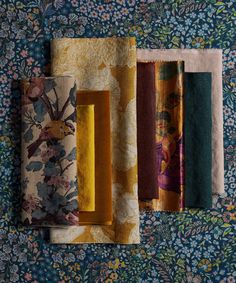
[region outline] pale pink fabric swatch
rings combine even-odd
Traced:
[[[185,61],[185,72],[212,72],[212,146],[212,190],[213,194],[219,194],[224,193],[224,158],[223,135],[223,106],[222,83],[222,50],[218,49],[137,49],[137,58],[138,62],[166,61],[181,60]]]

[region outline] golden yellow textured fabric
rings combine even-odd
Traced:
[[[117,243],[132,244],[140,242],[139,229],[139,212],[137,190],[137,154],[136,131],[136,46],[134,38],[71,39],[66,38],[53,40],[51,45],[52,57],[52,72],[54,75],[65,74],[74,74],[76,78],[78,90],[110,90],[111,94],[111,127],[112,149],[112,183],[113,221],[111,226],[99,225],[91,225],[76,227],[71,227],[71,229],[51,229],[51,243],[82,243],[86,242],[103,243]]]
[[[94,141],[94,105],[77,105],[77,167],[78,175],[77,173],[78,183],[78,191],[79,211],[95,211],[95,164]]]
[[[110,95],[109,91],[77,91],[77,105],[84,104],[84,105],[94,103],[95,113],[95,206],[96,208],[94,212],[80,211],[79,216],[79,225],[97,224],[108,225],[112,225],[112,201],[111,176],[112,172],[111,163],[111,144],[110,121]]]

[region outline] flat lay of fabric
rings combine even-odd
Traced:
[[[236,259],[236,180],[235,66],[236,62],[236,5],[233,0],[222,1],[147,1],[143,0],[125,1],[121,0],[113,1],[16,0],[0,1],[0,243],[0,282],[108,282],[234,282],[236,277],[235,265]],[[148,71],[150,75],[149,92],[144,91],[144,78]],[[140,66],[147,69],[140,74]],[[137,187],[141,179],[142,188]],[[148,174],[152,177],[147,184]]]
[[[224,163],[223,140],[223,113],[222,82],[222,51],[215,49],[181,49],[161,50],[150,49],[146,50],[140,49],[137,52],[138,61],[152,61],[167,60],[165,61],[181,60],[185,60],[185,72],[212,72],[212,117],[213,121],[212,128],[212,147],[213,145],[212,156],[213,163],[212,170],[212,179],[213,183],[212,188],[213,193],[219,194],[224,192]]]

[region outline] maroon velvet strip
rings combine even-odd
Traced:
[[[138,63],[137,66],[137,135],[138,157],[138,195],[140,200],[154,199],[158,198],[158,176],[156,152],[156,146],[155,133],[156,129],[155,122],[156,109],[155,68],[155,63]]]

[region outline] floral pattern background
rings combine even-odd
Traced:
[[[159,282],[225,282],[230,283],[236,281],[236,155],[236,47],[236,3],[232,0],[221,1],[173,0],[156,1],[116,0],[93,1],[37,0],[33,1],[19,0],[0,0],[0,174],[0,215],[0,282]],[[223,61],[224,67],[223,75],[224,101],[225,193],[224,195],[214,199],[214,210],[191,210],[187,212],[173,214],[156,212],[141,214],[141,244],[129,246],[115,245],[50,245],[43,239],[41,230],[26,229],[18,224],[20,177],[20,136],[19,117],[20,93],[12,81],[29,76],[37,76],[48,71],[49,48],[48,43],[51,38],[62,37],[104,37],[114,35],[122,36],[129,35],[136,36],[138,47],[163,48],[222,48],[224,53]]]

